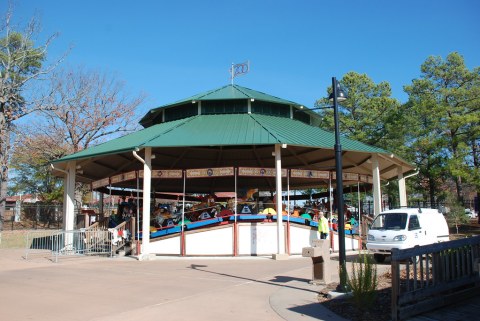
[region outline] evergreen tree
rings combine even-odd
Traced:
[[[376,84],[365,74],[359,74],[355,72],[349,72],[339,81],[340,85],[348,97],[339,107],[339,117],[340,131],[343,136],[392,151],[404,157],[406,155],[403,149],[402,121],[401,106],[398,100],[391,97],[391,88],[388,82],[383,82]],[[334,131],[334,117],[332,109],[327,108],[325,109],[320,109],[319,113],[322,117],[321,127],[327,130]],[[332,104],[325,98],[316,101],[316,107],[327,106]],[[327,90],[328,94],[333,90],[330,86]]]
[[[480,114],[480,68],[475,68],[471,71],[467,68],[461,55],[455,52],[448,55],[445,60],[440,57],[430,57],[421,65],[421,78],[413,80],[411,85],[404,88],[409,95],[409,103],[405,105],[405,110],[411,130],[409,137],[409,146],[416,152],[415,159],[429,183],[429,192],[431,199],[438,191],[437,183],[447,178],[454,179],[457,197],[460,203],[463,199],[462,183],[478,174],[478,163],[476,169],[473,161],[476,151],[476,144],[479,140],[478,126]]]

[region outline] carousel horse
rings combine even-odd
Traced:
[[[156,209],[154,213],[156,226],[158,223],[158,227],[164,227],[174,225],[173,221],[173,217],[169,211],[162,207],[157,209]]]

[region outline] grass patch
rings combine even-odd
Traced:
[[[4,231],[0,232],[0,249],[16,249],[25,248],[26,246],[26,236],[29,231],[30,230],[16,230],[12,231]]]

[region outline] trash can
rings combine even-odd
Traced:
[[[313,247],[304,247],[302,250],[302,257],[312,257],[312,279],[309,283],[316,284],[326,284],[331,283],[332,279],[332,266],[330,258],[330,241],[321,239],[319,240],[314,240],[312,246]]]

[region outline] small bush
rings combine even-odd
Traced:
[[[361,254],[357,260],[353,264],[351,276],[347,280],[347,284],[352,293],[352,298],[355,304],[359,309],[364,310],[371,308],[375,300],[377,284],[377,268],[373,258],[371,255]]]

